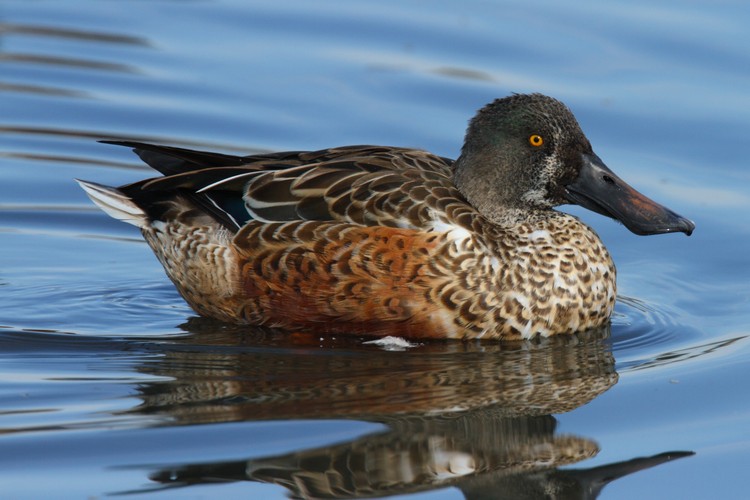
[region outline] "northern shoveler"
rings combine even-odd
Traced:
[[[640,235],[674,232],[692,233],[695,224],[638,193],[618,177],[596,155],[570,110],[563,103],[538,93],[500,98],[481,109],[469,124],[461,154],[455,161],[420,150],[377,146],[351,146],[312,151],[235,156],[127,141],[102,141],[129,147],[162,176],[115,188],[79,180],[89,197],[109,215],[139,227],[179,292],[197,313],[229,322],[314,332],[419,338],[526,338],[578,332],[605,324],[612,314],[616,292],[615,265],[596,233],[576,217],[552,209],[557,205],[574,203],[622,222],[629,230]]]

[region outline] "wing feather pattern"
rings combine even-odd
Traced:
[[[419,150],[374,146],[351,146],[308,152],[289,152],[242,156],[234,156],[133,142],[109,142],[133,148],[142,159],[166,176],[138,182],[125,187],[129,194],[139,196],[141,203],[145,198],[164,199],[163,194],[173,192],[193,201],[197,206],[229,229],[236,231],[248,222],[338,221],[362,225],[425,229],[434,224],[440,198],[463,199],[451,182],[451,160]]]

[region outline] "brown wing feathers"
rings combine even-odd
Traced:
[[[134,142],[116,141],[102,141],[134,148],[139,157],[165,176],[135,183],[122,188],[154,218],[159,218],[159,203],[179,195],[232,231],[237,231],[243,224],[253,219],[265,222],[280,222],[300,220],[329,221],[336,220],[360,224],[419,228],[427,214],[418,212],[417,200],[411,194],[422,200],[427,195],[422,188],[425,183],[449,186],[450,161],[421,151],[373,146],[351,146],[318,151],[274,153],[242,157]]]

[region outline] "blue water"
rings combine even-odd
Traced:
[[[319,2],[6,0],[0,4],[0,495],[12,498],[129,496],[283,498],[287,497],[532,498],[553,490],[565,498],[669,498],[743,498],[750,451],[750,257],[750,183],[745,148],[750,131],[750,12],[744,2],[481,2],[329,1]],[[232,153],[301,149],[368,143],[419,147],[453,158],[459,153],[466,122],[481,105],[509,93],[538,91],[560,98],[572,108],[600,157],[632,186],[697,222],[696,234],[637,237],[612,221],[575,207],[564,207],[596,228],[617,262],[620,295],[610,333],[503,348],[494,344],[429,344],[394,352],[357,339],[288,337],[233,328],[196,318],[179,296],[135,228],[110,219],[91,204],[72,178],[117,185],[152,175],[128,150],[96,143],[101,138],[129,138]]]

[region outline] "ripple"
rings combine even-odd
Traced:
[[[12,35],[22,35],[45,38],[52,38],[68,40],[84,40],[92,42],[142,46],[151,46],[150,42],[144,38],[140,37],[123,34],[116,34],[108,32],[98,32],[81,29],[74,29],[42,25],[0,22],[0,34],[5,36]]]
[[[628,350],[668,343],[677,339],[678,335],[677,329],[678,325],[674,318],[676,312],[668,310],[665,306],[657,306],[636,298],[626,297],[620,297],[612,320],[613,330],[618,333],[613,334],[616,349]]]
[[[182,332],[176,328],[191,311],[168,282],[158,281],[130,280],[112,286],[105,282],[80,284],[70,282],[57,285],[37,285],[15,286],[13,296],[8,298],[8,308],[2,321],[8,329],[73,333],[78,335],[99,337],[143,335],[143,331],[167,335]],[[13,310],[21,311],[16,315]]]
[[[646,365],[653,365],[655,359],[666,359],[665,354],[680,350],[702,336],[698,329],[679,320],[685,316],[684,312],[662,304],[649,303],[637,298],[622,296],[618,300],[612,322],[612,333],[613,347],[618,363],[618,371],[630,369]]]

